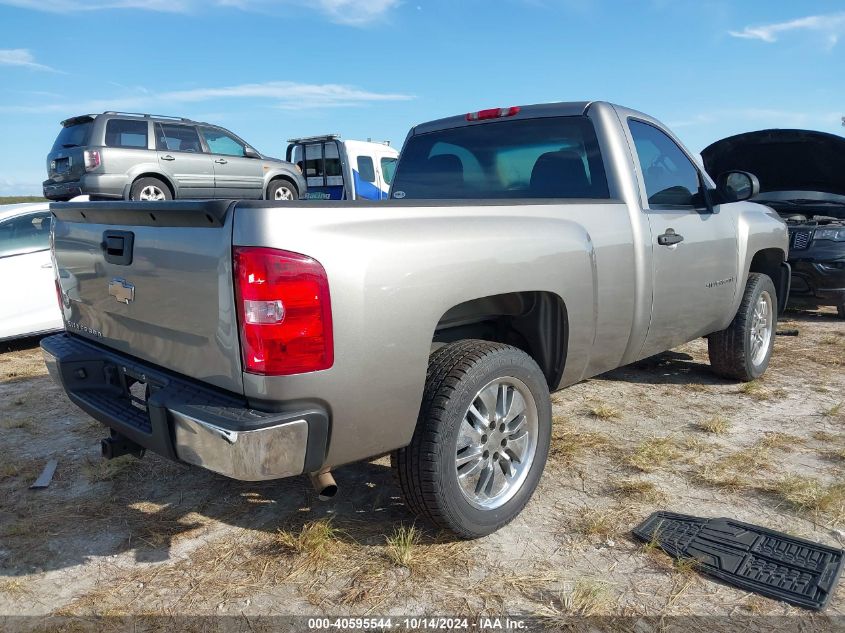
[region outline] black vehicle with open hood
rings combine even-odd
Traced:
[[[824,132],[792,129],[771,129],[740,134],[717,141],[701,151],[706,170],[714,178],[727,171],[740,170],[752,173],[759,179],[760,191],[753,200],[776,210],[788,225],[790,236],[790,263],[793,271],[790,304],[808,307],[836,305],[840,317],[845,318],[845,138]]]

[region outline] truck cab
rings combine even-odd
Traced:
[[[308,193],[303,197],[314,200],[383,200],[388,198],[388,192],[398,158],[399,152],[386,142],[343,140],[336,133],[318,136],[290,139],[286,154],[287,159],[298,167],[308,183]]]

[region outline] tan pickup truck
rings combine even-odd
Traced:
[[[742,171],[722,174],[715,185],[668,129],[646,115],[601,101],[486,109],[417,126],[407,136],[387,203],[238,201],[54,204],[54,255],[66,333],[41,341],[48,367],[74,402],[112,430],[102,447],[106,457],[149,450],[243,480],[263,480],[309,473],[325,496],[333,492],[332,467],[391,453],[409,507],[439,525],[469,539],[490,533],[513,519],[529,500],[544,469],[551,433],[550,392],[705,335],[715,372],[741,381],[761,376],[769,363],[778,311],[788,295],[787,228],[772,209],[745,201],[757,192],[756,178]]]

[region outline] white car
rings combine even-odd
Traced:
[[[56,331],[63,329],[63,321],[57,298],[49,240],[52,217],[47,202],[4,205],[0,206],[0,306],[0,341],[15,338]]]

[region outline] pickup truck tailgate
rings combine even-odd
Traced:
[[[53,243],[67,331],[162,367],[237,393],[243,393],[237,321],[234,307],[231,248],[233,215],[230,201],[184,202],[149,203],[71,203],[50,205],[55,217]]]

